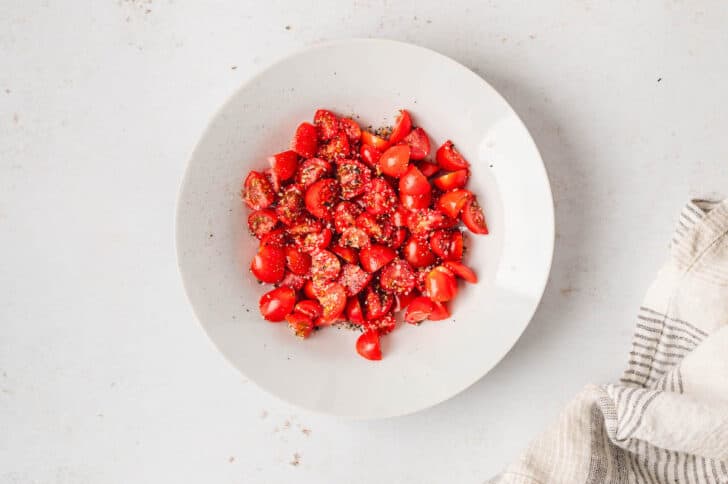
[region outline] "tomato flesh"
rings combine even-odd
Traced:
[[[485,235],[489,233],[483,212],[476,199],[473,196],[466,204],[462,213],[462,220],[466,227],[473,233]]]
[[[318,130],[318,135],[321,140],[329,140],[338,133],[339,127],[339,121],[336,115],[331,111],[323,109],[318,109],[314,115],[314,124]]]
[[[347,301],[345,290],[341,284],[335,283],[327,285],[324,290],[319,293],[318,300],[323,309],[322,316],[325,320],[332,320],[341,315],[345,308]]]
[[[353,198],[363,193],[367,185],[371,179],[371,172],[369,168],[360,162],[352,160],[341,160],[337,165],[337,179],[341,188],[341,197],[348,200]]]
[[[322,179],[311,185],[306,192],[304,199],[305,205],[309,213],[321,219],[328,219],[333,218],[333,211],[339,195],[339,186],[335,179]]]
[[[368,286],[372,278],[372,274],[365,271],[355,264],[346,264],[341,270],[341,274],[338,281],[344,288],[347,296],[353,296],[361,292],[364,288]]]
[[[261,210],[271,205],[274,201],[275,197],[275,193],[270,182],[264,174],[252,170],[245,179],[243,187],[243,200],[252,210]]]
[[[405,321],[412,324],[416,324],[429,318],[432,313],[435,309],[435,303],[427,297],[423,296],[419,296],[411,301],[406,310],[404,318]]]
[[[444,266],[457,276],[461,278],[470,283],[474,284],[478,282],[478,278],[474,271],[470,268],[459,262],[453,261],[444,261]]]
[[[373,244],[369,246],[362,248],[359,253],[359,257],[360,265],[369,273],[375,272],[393,260],[397,254],[393,249],[382,245]]]
[[[362,130],[357,122],[350,118],[340,118],[340,124],[341,128],[346,134],[350,141],[354,142],[358,142],[361,138],[362,134]]]
[[[452,171],[469,168],[469,164],[466,159],[462,156],[451,141],[447,140],[436,152],[436,159],[441,168],[445,170]]]
[[[291,149],[299,155],[305,158],[310,158],[314,156],[318,148],[317,130],[315,126],[306,122],[302,122],[297,128],[291,143]]]
[[[437,207],[440,211],[453,218],[457,218],[459,214],[466,204],[472,197],[472,193],[467,190],[461,189],[454,189],[443,194],[439,199],[437,203]]]
[[[424,129],[419,127],[412,130],[403,140],[410,148],[410,158],[413,160],[421,160],[427,157],[430,153],[431,148],[429,138]]]
[[[409,294],[415,286],[415,274],[411,266],[405,260],[399,259],[395,259],[382,269],[380,275],[380,285],[384,291],[395,294]]]
[[[328,161],[318,158],[310,158],[302,163],[298,169],[296,175],[296,181],[299,186],[304,189],[307,188],[317,181],[327,176],[333,167]]]
[[[275,211],[268,209],[263,209],[251,213],[248,218],[248,226],[250,231],[255,237],[259,239],[274,229],[278,221]]]
[[[468,181],[469,173],[467,169],[461,169],[463,170],[458,170],[441,175],[433,179],[433,184],[441,190],[446,191],[464,187]]]
[[[405,137],[409,135],[412,129],[412,123],[410,115],[407,110],[402,109],[400,112],[399,116],[396,118],[395,125],[390,136],[388,141],[390,145],[394,145],[402,141]]]
[[[374,134],[369,131],[363,130],[361,136],[361,140],[363,144],[371,146],[379,150],[385,149],[389,144],[387,140],[378,136]]]

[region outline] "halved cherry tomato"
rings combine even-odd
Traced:
[[[279,181],[286,181],[294,176],[298,167],[298,154],[292,150],[288,150],[269,157],[269,164],[270,162],[272,172],[277,176]]]
[[[306,275],[308,272],[311,265],[311,256],[305,253],[304,253],[293,247],[288,247],[285,249],[286,253],[286,264],[289,270],[295,274],[300,275]]]
[[[369,235],[363,229],[356,227],[348,227],[342,233],[339,242],[342,246],[355,248],[356,249],[360,249],[370,244]]]
[[[368,272],[375,272],[393,260],[394,260],[397,255],[395,251],[388,247],[381,245],[373,244],[369,246],[362,248],[359,253],[360,265]]]
[[[371,173],[370,169],[360,162],[346,159],[338,162],[336,175],[341,187],[341,197],[348,200],[357,196],[363,193],[367,184],[371,179]]]
[[[287,233],[291,235],[303,235],[311,233],[317,233],[321,231],[323,227],[321,222],[311,215],[305,214],[298,218],[295,223],[287,228]]]
[[[347,201],[343,201],[338,203],[334,211],[334,226],[336,231],[340,233],[344,231],[346,228],[354,226],[356,217],[362,213],[362,209],[354,203]]]
[[[386,315],[392,308],[394,300],[392,295],[384,292],[380,292],[372,288],[372,286],[368,286],[364,298],[364,307],[365,319],[370,320],[376,320]]]
[[[311,280],[307,280],[304,285],[303,288],[303,292],[306,297],[310,299],[317,299],[317,297],[315,289]]]
[[[464,248],[464,239],[463,234],[460,230],[456,230],[451,234],[450,255],[447,259],[453,261],[458,261],[462,260],[463,256]]]
[[[436,205],[438,209],[447,215],[453,218],[457,218],[459,214],[466,204],[473,196],[470,191],[463,189],[454,189],[443,194],[438,200]]]
[[[411,266],[405,260],[399,259],[395,259],[386,266],[382,268],[380,275],[380,285],[384,291],[395,294],[406,294],[412,291],[415,285],[415,274]]]
[[[378,165],[381,172],[387,175],[397,178],[401,177],[406,172],[408,165],[410,154],[410,149],[408,145],[395,145],[387,149],[380,157]]]
[[[457,282],[452,272],[443,266],[437,266],[426,275],[425,282],[426,292],[428,297],[434,301],[441,302],[453,300],[457,293]]]
[[[424,209],[429,207],[431,202],[431,193],[429,192],[422,195],[412,195],[404,194],[400,193],[400,201],[403,207],[410,210],[415,210]]]
[[[321,250],[313,253],[311,260],[311,271],[312,277],[326,281],[332,281],[338,277],[341,267],[339,260],[336,255],[329,251],[325,250]]]
[[[390,145],[394,145],[398,143],[408,135],[412,129],[412,123],[411,118],[409,114],[406,110],[402,109],[397,117],[395,121],[395,125],[390,136],[388,141]]]
[[[296,181],[304,190],[317,181],[325,177],[331,170],[332,166],[328,161],[318,158],[311,158],[304,161],[299,168],[296,175]]]
[[[303,213],[304,205],[303,195],[301,189],[296,185],[289,185],[281,191],[276,209],[276,213],[280,221],[286,225],[291,225],[297,222]]]
[[[314,327],[314,324],[311,318],[302,313],[295,312],[286,316],[286,320],[296,336],[304,339],[309,337],[313,331]]]
[[[451,261],[447,261],[443,264],[457,276],[461,278],[470,283],[474,284],[478,282],[478,278],[474,271],[470,268],[459,262]]]
[[[287,287],[297,291],[303,288],[306,281],[305,277],[294,273],[289,271],[286,271],[284,276],[277,286],[283,287]]]
[[[421,296],[412,300],[412,302],[408,305],[405,313],[404,320],[409,323],[414,324],[421,322],[429,318],[432,313],[435,309],[435,303],[427,297]]]
[[[424,129],[420,128],[414,128],[402,141],[409,146],[411,151],[410,156],[411,160],[421,160],[427,157],[431,150],[429,138]]]
[[[274,202],[275,198],[275,193],[269,181],[264,174],[256,171],[251,171],[246,178],[243,185],[243,190],[242,197],[244,202],[253,210],[260,210],[266,208]]]
[[[375,331],[382,335],[388,334],[394,330],[396,326],[396,321],[391,313],[389,313],[379,318],[365,322],[362,326],[365,332],[368,331]]]
[[[440,168],[437,164],[426,161],[422,161],[418,167],[424,176],[428,177],[432,176],[438,172]]]
[[[300,250],[306,253],[311,253],[317,250],[322,250],[328,247],[332,238],[332,233],[328,228],[324,228],[321,232],[315,233],[310,233],[297,237],[297,243]]]
[[[356,222],[356,226],[365,232],[368,236],[373,238],[377,241],[381,242],[389,239],[392,234],[392,228],[390,224],[380,222],[377,217],[367,212],[364,212],[357,217]]]
[[[314,156],[318,148],[317,131],[315,126],[306,122],[302,122],[297,128],[291,143],[291,149],[304,158],[310,158]]]
[[[433,182],[435,186],[444,191],[452,190],[459,188],[463,188],[466,184],[469,177],[469,173],[467,169],[463,169],[447,173],[434,178]]]
[[[397,208],[392,215],[391,219],[393,224],[397,227],[405,227],[407,223],[408,211],[403,207],[397,207]]]
[[[446,319],[450,317],[450,314],[446,304],[442,302],[433,301],[434,309],[430,315],[428,319],[431,321],[437,321]]]
[[[466,159],[462,156],[451,141],[447,140],[436,152],[436,157],[437,163],[445,170],[452,171],[469,168],[469,164]]]
[[[381,360],[382,356],[379,333],[376,331],[366,331],[359,336],[356,342],[356,349],[359,355],[370,360]]]
[[[347,301],[345,290],[341,284],[333,283],[325,287],[325,289],[319,293],[317,298],[323,309],[322,318],[325,320],[333,320],[339,317],[345,308]]]
[[[362,144],[360,150],[360,155],[366,164],[373,168],[377,165],[382,153],[380,150],[372,146],[366,144]]]
[[[251,233],[257,238],[261,238],[275,228],[278,220],[275,211],[268,209],[263,209],[251,213],[248,217],[248,226]]]
[[[272,322],[278,322],[283,321],[288,314],[292,312],[296,301],[296,295],[293,289],[286,287],[278,287],[266,293],[260,298],[259,303],[260,312],[265,319]]]
[[[270,168],[266,170],[265,169],[264,174],[270,183],[274,193],[277,194],[281,187],[281,181],[278,175],[274,172],[272,168]]]
[[[399,188],[400,194],[413,195],[424,195],[431,192],[431,187],[428,180],[414,164],[410,164],[403,176],[399,179]]]
[[[279,228],[271,231],[263,236],[260,241],[260,246],[270,245],[275,247],[282,248],[289,244],[289,237],[286,233],[284,229]]]
[[[283,277],[285,270],[285,254],[283,250],[277,247],[270,245],[264,245],[259,248],[251,263],[251,271],[256,278],[262,282],[271,283],[279,282]]]
[[[401,228],[396,229],[393,234],[391,238],[390,245],[393,248],[400,248],[407,238],[409,234],[407,229],[403,227],[399,227]]]
[[[331,247],[331,250],[345,261],[351,264],[358,264],[358,255],[356,250],[350,247],[344,247],[340,245],[335,245]]]
[[[397,202],[395,192],[385,179],[380,177],[375,177],[366,186],[362,199],[364,203],[366,211],[374,215],[378,215],[390,212],[396,208]]]
[[[465,206],[462,213],[462,221],[471,232],[478,234],[488,234],[488,230],[482,210],[475,197],[472,197]]]
[[[458,222],[455,220],[438,211],[430,209],[423,209],[412,212],[408,218],[408,227],[411,233],[416,236],[421,236],[434,230],[444,228],[448,228],[453,226]]]
[[[415,268],[426,267],[434,263],[436,260],[435,254],[431,251],[430,247],[426,240],[418,238],[412,237],[404,244],[403,251],[404,258]]]
[[[407,308],[412,301],[416,298],[420,296],[419,292],[415,289],[406,294],[396,294],[395,297],[394,311],[398,312],[403,310]]]
[[[389,145],[388,141],[366,130],[363,130],[361,136],[361,140],[363,144],[371,146],[379,150],[383,150]]]
[[[316,182],[308,188],[305,194],[304,200],[306,208],[312,215],[321,219],[329,219],[333,217],[333,212],[335,205],[338,200],[339,190],[339,186],[335,179],[323,179]]]
[[[346,264],[342,269],[338,281],[344,288],[347,296],[354,296],[363,290],[370,282],[373,275],[361,269],[358,265],[350,264]]]
[[[318,156],[325,159],[330,160],[345,158],[350,155],[350,144],[347,136],[345,132],[339,131],[324,145],[319,147],[318,152]]]
[[[330,140],[339,130],[339,121],[336,115],[331,111],[323,109],[318,109],[314,115],[314,124],[318,129],[319,138],[323,140]]]
[[[354,296],[349,298],[347,302],[346,310],[345,311],[347,320],[351,323],[360,325],[360,324],[364,323],[364,318],[361,306],[358,297]]]
[[[444,260],[456,260],[457,258],[454,253],[457,249],[455,242],[456,234],[460,235],[462,237],[459,231],[443,230],[436,230],[430,234],[429,242],[429,246],[433,253]],[[461,245],[459,257],[462,257],[462,247]]]
[[[357,122],[350,118],[340,118],[340,124],[341,128],[346,134],[349,139],[354,142],[358,142],[361,138],[362,134],[362,130]]]
[[[322,316],[323,310],[322,306],[316,301],[311,299],[305,299],[296,303],[294,308],[294,312],[300,313],[305,315],[314,320]]]

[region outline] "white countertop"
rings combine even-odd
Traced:
[[[0,4],[0,443],[0,483],[126,483],[131,482],[300,483],[480,483],[506,465],[585,383],[615,380],[625,363],[635,310],[663,257],[677,212],[688,196],[728,193],[728,55],[728,6],[721,1],[612,3],[580,0],[556,2],[374,1],[279,2],[160,0],[6,0]],[[243,80],[280,55],[321,40],[373,36],[414,42],[449,55],[479,73],[506,97],[529,127],[545,159],[556,201],[557,237],[553,271],[541,307],[520,341],[500,365],[470,389],[433,409],[403,418],[365,422],[341,421],[302,412],[269,396],[237,373],[213,347],[194,318],[179,281],[173,244],[173,216],[176,196],[187,158],[210,117]]]

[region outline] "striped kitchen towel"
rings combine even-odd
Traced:
[[[586,387],[564,411],[555,425],[529,446],[523,456],[502,474],[491,480],[491,484],[612,483],[682,483],[701,484],[728,483],[728,200],[721,202],[693,200],[683,209],[673,237],[668,260],[649,289],[636,317],[636,327],[626,369],[618,384]]]

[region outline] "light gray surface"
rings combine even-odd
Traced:
[[[609,381],[619,374],[628,347],[634,311],[662,259],[677,211],[689,195],[725,193],[728,181],[727,90],[728,11],[722,2],[526,2],[375,2],[324,2],[315,7],[298,2],[108,1],[5,1],[0,6],[0,386],[0,483],[10,482],[311,482],[478,483],[502,468],[584,383]],[[531,130],[547,164],[556,201],[557,235],[553,273],[540,310],[519,343],[500,365],[471,389],[442,405],[413,416],[378,422],[348,422],[302,413],[266,395],[235,372],[208,342],[187,305],[177,273],[172,237],[175,198],[186,160],[211,115],[244,79],[277,56],[313,42],[350,36],[379,36],[419,43],[453,57],[481,74],[509,100]]]

